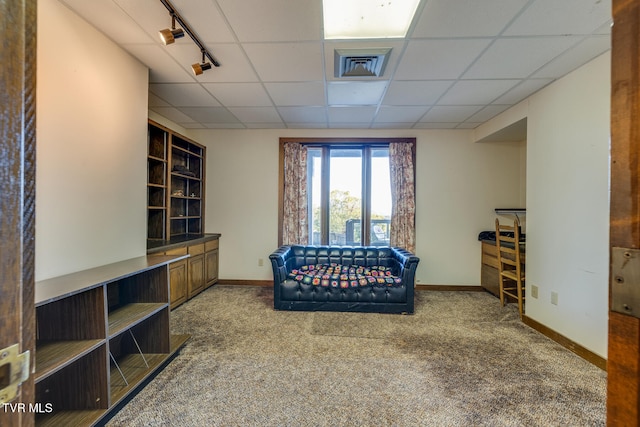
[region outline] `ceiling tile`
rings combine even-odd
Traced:
[[[485,107],[472,116],[465,121],[469,122],[478,123],[483,123],[487,121],[506,110],[511,106],[509,105],[491,105],[486,107]]]
[[[535,0],[507,29],[503,34],[509,36],[534,35],[550,35],[589,34],[595,31],[611,18],[611,0]]]
[[[440,123],[456,123],[464,121],[480,110],[484,106],[436,106],[431,108],[427,114],[419,121],[423,123],[429,122]]]
[[[150,35],[133,19],[129,15],[122,7],[112,1],[98,1],[100,2],[81,0],[60,0],[66,5],[92,24],[106,35],[117,43],[150,43],[154,41]],[[165,8],[159,3],[150,6],[148,12],[149,16],[160,16],[162,12]]]
[[[209,123],[239,123],[239,120],[224,107],[184,107],[179,110],[194,120],[204,124]]]
[[[455,83],[447,93],[438,101],[438,105],[482,105],[489,104],[497,98],[501,96],[507,91],[519,83],[519,80],[463,80]]]
[[[269,44],[245,44],[244,48],[248,55],[260,78],[266,82],[276,82],[317,81],[323,79],[322,55],[322,43],[291,43]]]
[[[367,123],[367,128],[372,121],[376,112],[376,107],[330,107],[328,110],[330,125],[336,123],[348,123],[350,122]]]
[[[380,129],[411,129],[414,125],[415,122],[374,122],[371,126],[371,128]]]
[[[519,84],[508,91],[503,95],[494,101],[495,104],[515,104],[541,89],[553,81],[551,79],[529,79],[523,81]]]
[[[278,106],[286,106],[321,105],[325,105],[325,88],[323,82],[305,82],[297,83],[265,83],[265,87],[274,103]]]
[[[451,87],[454,81],[444,80],[437,80],[433,81],[392,81],[383,100],[383,105],[432,105]]]
[[[185,114],[177,108],[171,107],[154,107],[149,109],[150,110],[174,122],[179,123],[196,123],[197,121]]]
[[[164,83],[175,82],[179,83],[186,82],[195,82],[194,76],[187,73],[183,67],[175,61],[165,49],[158,45],[145,44],[141,45],[136,44],[134,45],[128,44],[123,47],[150,69],[149,80],[150,83]]]
[[[282,129],[284,125],[282,121],[278,121],[280,122],[266,123],[262,122],[254,123],[246,122],[244,123],[247,129]]]
[[[393,79],[402,80],[447,79],[457,79],[490,43],[491,39],[459,39],[454,40],[414,40],[410,41],[395,74]]]
[[[173,5],[177,11],[192,29],[200,40],[206,45],[210,43],[215,43],[234,42],[235,38],[226,21],[217,7],[215,2],[211,1],[172,0]],[[170,19],[167,13],[166,27],[169,27]],[[158,30],[165,27],[160,26]]]
[[[546,63],[579,41],[580,37],[565,36],[563,37],[545,37],[501,39],[495,41],[469,69],[463,76],[466,79],[519,78],[524,78],[532,74]]]
[[[327,119],[326,111],[325,107],[279,107],[278,110],[283,119],[288,123],[326,123]]]
[[[239,122],[235,123],[204,123],[202,124],[205,128],[210,129],[246,129],[245,125]]]
[[[456,122],[427,122],[421,123],[423,122],[419,123],[416,123],[413,128],[416,129],[454,129],[458,126]]]
[[[482,124],[484,122],[463,122],[465,123],[460,123],[457,127],[456,125],[456,129],[474,129]]]
[[[157,96],[174,106],[178,107],[189,106],[217,106],[221,105],[199,84],[195,83],[184,83],[182,84],[151,84],[148,89]]]
[[[608,35],[597,35],[588,37],[576,46],[573,47],[560,57],[556,58],[536,72],[533,76],[537,78],[558,78],[563,76],[594,58],[611,49],[611,37]]]
[[[370,82],[330,82],[328,85],[328,104],[333,106],[346,105],[377,105],[381,101],[389,81],[372,81]]]
[[[505,27],[522,8],[528,0],[511,0],[507,1],[499,0],[429,0],[426,4],[411,37],[491,37],[500,34]]]
[[[320,40],[322,36],[322,2],[317,0],[272,0],[268,1],[260,0],[217,0],[225,16],[234,30],[236,35],[241,42],[255,42]]]
[[[412,123],[418,121],[427,111],[429,107],[408,106],[400,107],[381,106],[375,119],[378,122],[408,122]]]
[[[296,129],[324,129],[328,127],[326,123],[303,123],[293,122],[291,123],[287,123],[287,127],[289,128]]]
[[[151,107],[170,107],[170,104],[160,98],[154,94],[150,91],[148,93],[148,106]]]
[[[208,50],[215,58],[220,63],[220,67],[213,67],[196,78],[193,74],[191,66],[192,64],[201,62],[201,53],[195,44],[176,44],[165,47],[175,58],[176,61],[183,67],[184,73],[201,83],[212,82],[254,82],[258,81],[257,77],[252,66],[239,46],[232,44],[213,44],[208,46]]]
[[[266,123],[283,123],[276,109],[272,107],[233,107],[228,110],[237,117],[241,122]]]
[[[271,100],[260,83],[203,83],[202,86],[214,96],[219,102],[228,107],[235,107],[256,106],[260,107],[267,106],[272,106]]]

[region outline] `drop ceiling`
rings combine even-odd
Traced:
[[[170,16],[159,0],[61,0],[70,8],[149,67],[149,109],[186,128],[258,129],[263,128],[472,129],[610,49],[611,0],[422,0],[406,39],[323,40],[322,0],[172,0],[173,5],[221,65],[195,77],[190,65],[201,60],[200,51],[187,35],[168,47],[161,44],[157,31],[170,26]],[[339,78],[334,76],[334,50],[364,48],[392,48],[383,76],[361,78]]]

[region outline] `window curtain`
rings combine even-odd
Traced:
[[[283,204],[282,243],[284,245],[296,244],[300,244],[304,245],[308,244],[308,222],[307,187],[307,150],[302,144],[293,142],[288,142],[284,144],[284,181]]]
[[[390,243],[392,246],[401,247],[412,253],[415,253],[415,192],[413,154],[413,143],[401,142],[391,142],[389,146],[390,176],[391,185],[392,207],[390,238]]]

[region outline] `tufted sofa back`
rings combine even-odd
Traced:
[[[270,255],[273,269],[275,283],[280,283],[286,280],[289,272],[304,265],[335,263],[348,266],[357,265],[368,267],[373,266],[383,266],[391,268],[392,274],[402,277],[403,281],[412,285],[419,258],[403,249],[394,247],[360,246],[356,247],[348,246],[284,245]]]
[[[396,274],[398,267],[397,262],[392,255],[392,249],[389,247],[355,247],[305,246],[295,245],[291,247],[291,255],[287,260],[287,267],[289,271],[294,268],[297,268],[303,265],[318,264],[327,264],[334,263],[348,266],[350,265],[369,266],[380,265],[393,268]]]

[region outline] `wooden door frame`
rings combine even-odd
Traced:
[[[34,277],[35,241],[35,112],[36,86],[36,0],[2,0],[0,4],[0,26],[4,40],[0,45],[0,281],[0,349],[19,342],[20,352],[31,351],[31,374],[28,381],[22,384],[19,395],[12,403],[25,403],[26,406],[0,407],[0,426],[34,426],[34,414],[27,405],[35,402],[35,396],[33,375],[35,343]]]
[[[614,24],[612,30],[611,95],[611,156],[610,247],[640,249],[640,0],[613,0],[612,13]],[[640,422],[640,319],[609,310],[607,424],[611,426],[638,426]],[[612,287],[609,282],[610,296]]]

